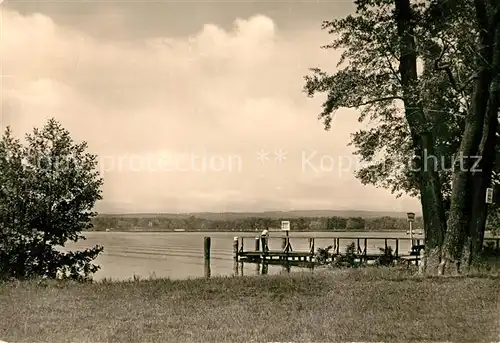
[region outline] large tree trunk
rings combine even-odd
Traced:
[[[472,189],[471,170],[474,165],[474,160],[471,156],[475,156],[480,144],[484,120],[488,98],[488,89],[491,78],[489,71],[485,70],[480,73],[479,78],[475,86],[471,108],[465,121],[465,127],[457,159],[454,167],[450,211],[448,219],[446,235],[443,248],[443,259],[439,275],[445,273],[445,266],[448,261],[458,263],[461,259],[464,245],[467,235],[471,215],[472,197]]]
[[[489,19],[485,0],[475,0],[476,17],[479,27],[479,46],[476,61],[480,68],[473,92],[471,106],[465,121],[465,126],[457,161],[454,170],[450,212],[447,225],[447,230],[443,248],[443,259],[440,267],[439,274],[444,274],[446,262],[455,262],[457,266],[457,272],[460,272],[460,262],[466,250],[469,260],[473,250],[471,245],[476,245],[481,238],[481,230],[478,226],[482,226],[486,218],[486,209],[484,205],[485,190],[490,181],[491,169],[487,160],[482,160],[485,169],[481,172],[474,172],[477,153],[484,153],[491,160],[491,144],[495,143],[490,140],[490,119],[487,115],[487,110],[492,104],[488,105],[490,97],[490,86],[493,78],[492,69],[492,63],[494,35],[494,31]],[[481,143],[485,145],[481,150]]]
[[[417,57],[414,34],[412,12],[409,0],[395,0],[395,15],[400,43],[400,64],[399,69],[402,84],[406,118],[411,132],[415,155],[419,157],[417,165],[419,172],[419,183],[424,225],[426,251],[425,252],[426,259],[433,258],[440,260],[440,248],[443,241],[446,228],[445,215],[438,169],[439,167],[434,159],[429,157],[435,156],[434,139],[430,125],[431,121],[424,113],[418,91]],[[428,262],[425,259],[423,273]]]
[[[480,160],[477,170],[473,171],[473,192],[471,219],[469,230],[467,264],[469,268],[482,249],[487,215],[487,205],[485,202],[486,188],[491,185],[493,168],[495,163],[498,125],[498,118],[500,103],[500,25],[497,25],[495,32],[495,43],[493,47],[493,53],[492,72],[493,78],[489,90],[489,98],[481,142],[478,153]]]

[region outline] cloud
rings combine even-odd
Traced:
[[[41,14],[24,15],[4,8],[2,40],[3,72],[11,76],[3,78],[2,125],[11,125],[18,136],[40,125],[50,117],[55,117],[70,131],[75,139],[88,141],[91,151],[99,155],[105,181],[104,198],[99,210],[145,211],[200,210],[265,210],[278,207],[340,207],[389,209],[399,205],[388,192],[362,186],[352,175],[352,170],[303,170],[303,153],[317,151],[315,163],[319,166],[321,155],[353,157],[347,145],[351,133],[359,127],[356,112],[351,110],[338,111],[331,132],[325,132],[317,119],[322,99],[308,99],[302,91],[303,77],[311,66],[334,67],[338,54],[319,49],[328,38],[319,30],[289,33],[280,31],[271,18],[261,15],[235,19],[232,30],[225,30],[215,24],[207,23],[194,35],[182,37],[152,36],[142,39],[105,40],[78,29],[59,25],[50,18]],[[122,25],[126,37],[126,23],[133,19],[119,12],[113,25]],[[269,151],[270,161],[258,162],[256,153],[260,148]],[[287,158],[281,163],[273,159],[276,148],[287,152]],[[171,168],[158,168],[167,154]],[[206,164],[192,164],[193,155],[198,156],[199,163]],[[95,25],[105,25],[101,19]]]

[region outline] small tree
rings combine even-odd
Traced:
[[[96,214],[92,210],[96,202],[101,199],[101,187],[103,182],[98,173],[96,156],[86,153],[87,143],[75,144],[66,130],[54,119],[50,119],[41,130],[35,128],[31,134],[26,135],[25,146],[17,139],[13,138],[11,130],[7,128],[0,141],[0,278],[18,278],[41,277],[56,278],[58,274],[66,278],[79,279],[86,279],[100,268],[90,263],[104,249],[99,246],[76,252],[63,252],[57,247],[63,247],[69,241],[75,242],[86,238],[79,233],[92,228],[92,219]]]

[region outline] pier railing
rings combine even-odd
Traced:
[[[362,262],[366,262],[380,258],[394,242],[394,248],[392,252],[392,257],[405,260],[411,263],[418,265],[421,256],[421,252],[424,248],[424,239],[413,239],[409,242],[410,238],[388,237],[355,237],[349,236],[327,237],[293,237],[293,241],[304,240],[308,240],[308,249],[294,250],[289,237],[272,237],[260,236],[258,237],[234,237],[233,244],[233,255],[236,267],[241,262],[251,262],[262,263],[263,265],[272,264],[286,265],[289,269],[290,265],[313,267],[316,262],[316,243],[319,239],[324,242],[332,242],[330,245],[333,251],[331,253],[332,259],[342,254],[345,247],[341,247],[341,242],[349,241],[355,244],[356,258]],[[205,275],[210,277],[210,257],[211,237],[204,238]],[[269,240],[281,240],[281,249],[270,249],[269,244]],[[495,242],[496,249],[500,247],[500,237],[484,238],[485,244],[488,240]],[[369,251],[369,241],[377,241],[378,244],[373,244],[372,249],[378,249],[377,252]],[[406,241],[408,250],[402,251],[400,241]],[[379,246],[383,240],[384,247]]]
[[[341,247],[341,241],[348,241],[355,242],[356,250],[358,254],[367,254],[368,240],[375,241],[384,241],[384,248],[387,249],[390,243],[395,242],[395,256],[399,255],[399,241],[408,241],[408,238],[382,237],[366,237],[362,238],[358,237],[342,236],[337,237],[294,237],[293,240],[307,239],[309,243],[309,247],[308,251],[313,254],[315,253],[315,244],[316,240],[329,241],[333,243],[332,246],[335,254],[339,254],[344,247]],[[269,239],[282,240],[281,251],[286,252],[293,252],[293,248],[290,242],[290,237],[258,237],[254,238],[248,237],[235,237],[233,245],[233,253],[243,253],[251,250],[245,250],[250,241],[254,241],[253,246],[255,252],[260,252],[264,253],[272,251],[277,251],[269,249]],[[413,239],[415,245],[420,245],[421,239]]]
[[[417,264],[420,256],[420,252],[424,247],[420,239],[413,239],[407,253],[401,253],[400,248],[400,240],[409,240],[407,239],[388,237],[351,237],[347,236],[331,237],[294,237],[295,241],[302,239],[308,239],[308,249],[298,250],[294,250],[289,237],[270,237],[263,236],[254,238],[246,237],[235,237],[233,244],[233,251],[234,259],[238,261],[241,260],[248,262],[253,262],[265,260],[272,261],[276,260],[281,261],[315,262],[316,256],[316,241],[318,240],[331,242],[330,247],[333,251],[331,252],[332,258],[342,254],[343,247],[341,247],[341,242],[349,241],[355,244],[355,256],[361,261],[367,261],[376,259],[383,255],[388,249],[390,243],[394,243],[395,247],[391,254],[395,258],[404,258]],[[380,242],[384,241],[384,246],[376,246],[379,250],[375,253],[369,251],[368,240]],[[269,239],[282,239],[281,249],[270,249],[269,244]],[[248,244],[254,248],[247,248]]]

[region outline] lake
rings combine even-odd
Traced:
[[[204,277],[204,268],[203,245],[205,236],[211,237],[211,276],[226,276],[234,274],[234,266],[232,248],[234,236],[245,237],[245,248],[254,249],[254,239],[259,233],[246,232],[242,233],[236,232],[85,232],[86,240],[66,245],[68,249],[79,250],[99,244],[104,247],[104,251],[94,262],[102,267],[94,276],[95,281],[105,278],[117,280],[131,279],[135,276],[142,278],[154,277],[159,278],[182,279]],[[399,243],[399,251],[406,254],[410,249],[409,236],[404,232],[292,232],[289,239],[294,251],[308,251],[308,237],[322,237],[315,239],[315,248],[324,248],[333,244],[333,237],[381,237],[402,238]],[[270,232],[270,238],[269,243],[270,249],[281,249],[281,242],[282,232]],[[257,264],[245,263],[243,267],[243,275],[255,275],[259,273]],[[370,240],[368,242],[368,252],[374,252],[384,247],[384,240]],[[269,265],[267,274],[278,274],[283,272],[283,267]],[[345,247],[352,241],[346,240],[340,240],[341,251],[345,251]],[[290,271],[305,270],[298,267],[292,267]],[[395,244],[393,239],[387,243],[394,248]]]

